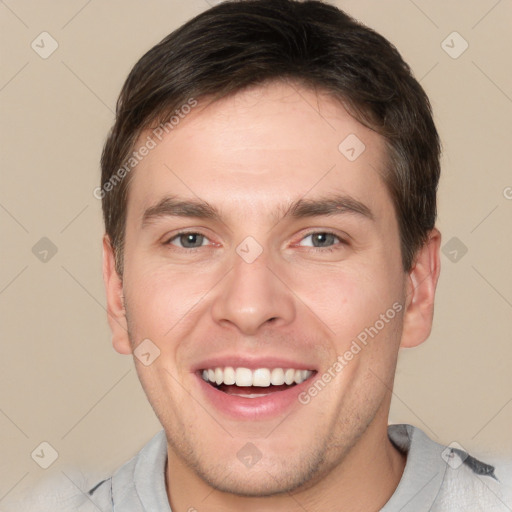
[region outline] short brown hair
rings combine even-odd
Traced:
[[[130,155],[138,138],[144,130],[166,122],[191,98],[221,98],[249,87],[277,80],[290,80],[307,87],[324,91],[341,100],[355,119],[383,136],[388,150],[385,183],[393,202],[399,226],[403,267],[406,272],[412,267],[417,250],[425,243],[436,218],[436,195],[440,171],[440,144],[427,96],[394,46],[383,37],[333,6],[319,1],[275,0],[232,0],[220,4],[200,14],[173,32],[145,54],[135,65],[124,84],[117,103],[115,123],[106,141],[102,155],[101,195],[105,227],[115,253],[117,271],[121,275],[123,267],[123,247],[130,176],[126,171],[116,182],[112,182]]]

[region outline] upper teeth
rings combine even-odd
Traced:
[[[271,385],[280,385],[285,384],[290,385],[294,383],[299,384],[309,378],[313,372],[310,370],[286,369],[278,368],[271,369],[265,368],[260,368],[253,370],[241,367],[239,368],[228,367],[224,368],[217,367],[203,370],[202,375],[204,380],[218,385],[223,384],[230,385],[267,387]]]

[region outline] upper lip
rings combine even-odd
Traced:
[[[211,357],[203,360],[193,366],[192,371],[195,372],[206,369],[231,367],[236,368],[247,368],[253,370],[260,368],[281,368],[286,369],[290,368],[302,370],[316,370],[315,366],[312,362],[307,363],[287,358],[279,357],[262,357],[238,355],[234,356]]]

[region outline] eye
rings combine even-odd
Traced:
[[[200,247],[204,245],[208,245],[208,239],[203,235],[199,233],[189,232],[179,233],[169,239],[167,243],[180,247],[180,248],[191,249]]]
[[[345,242],[342,239],[333,233],[327,232],[317,231],[319,232],[314,232],[307,235],[302,239],[300,245],[308,247],[320,248],[330,248],[338,242],[343,243]],[[309,241],[306,243],[301,243],[305,241]]]

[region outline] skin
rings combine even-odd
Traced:
[[[131,181],[127,209],[125,260],[122,280],[115,270],[113,252],[107,236],[104,240],[104,274],[114,349],[127,355],[147,337],[160,349],[160,355],[149,367],[134,358],[140,381],[168,437],[167,489],[172,510],[251,511],[331,511],[379,510],[393,494],[403,472],[405,457],[388,441],[387,426],[392,386],[399,347],[415,347],[427,338],[431,329],[435,290],[440,269],[439,252],[441,236],[434,228],[409,273],[402,269],[398,226],[393,205],[382,178],[385,153],[382,137],[353,120],[337,100],[292,84],[274,83],[245,91],[210,104],[201,103],[138,164]],[[404,308],[306,405],[297,404],[276,418],[247,421],[226,416],[211,406],[201,393],[191,367],[207,357],[232,354],[284,357],[307,362],[324,374],[364,328],[371,326],[396,302]],[[290,204],[299,199],[319,199],[335,192],[348,195],[370,207],[374,220],[354,212],[297,219],[283,216]],[[203,200],[219,210],[220,220],[161,215],[143,225],[143,213],[167,195]],[[352,163],[337,148],[349,134],[355,134],[367,147]],[[264,250],[253,263],[246,263],[235,250],[247,236],[252,236]],[[250,441],[262,454],[260,461],[247,469],[236,455]],[[197,248],[182,247],[188,241],[175,235],[183,229],[206,236],[195,238]],[[316,248],[311,233],[334,232]]]

